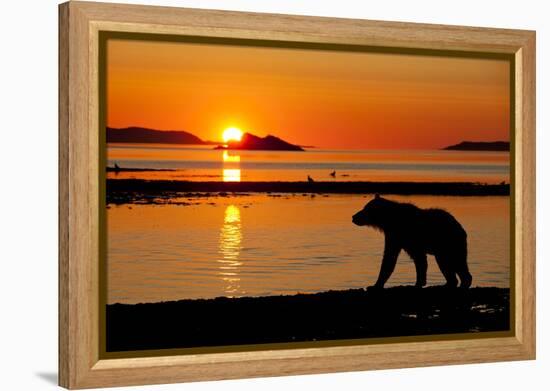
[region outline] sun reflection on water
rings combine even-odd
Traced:
[[[240,182],[241,178],[241,170],[239,169],[223,169],[223,181],[226,182]]]
[[[224,151],[223,152],[223,159],[224,163],[239,163],[240,161],[240,155],[235,155],[231,153],[230,153],[226,150]]]
[[[223,182],[240,182],[241,178],[241,172],[239,164],[240,164],[240,155],[236,154],[232,154],[231,152],[227,151],[223,151]]]
[[[234,296],[242,294],[240,283],[239,269],[242,264],[239,260],[239,256],[241,248],[242,237],[240,211],[238,207],[234,205],[228,205],[225,211],[224,222],[220,232],[219,247],[219,252],[221,257],[218,261],[220,264],[218,273],[225,284],[225,292],[227,296]]]

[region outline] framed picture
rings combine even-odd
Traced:
[[[535,358],[535,32],[527,31],[80,2],[60,4],[60,225],[59,380],[65,388],[83,388],[529,359]]]

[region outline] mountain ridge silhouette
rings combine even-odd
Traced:
[[[118,128],[106,127],[106,141],[113,143],[152,143],[175,144],[185,144],[208,145],[217,144],[217,143],[203,140],[189,132],[181,130],[160,130],[136,126],[132,126],[124,128]]]
[[[217,146],[215,149],[244,150],[269,150],[292,151],[304,151],[304,149],[298,145],[292,144],[278,137],[272,135],[268,135],[264,137],[260,137],[249,133],[244,133],[240,141],[230,141],[226,146],[222,145]]]

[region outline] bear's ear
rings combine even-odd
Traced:
[[[375,199],[379,199],[380,197],[381,196],[377,193],[376,195],[375,193]]]

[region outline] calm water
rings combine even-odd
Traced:
[[[108,149],[108,165],[113,166],[115,162],[122,168],[173,169],[177,171],[133,172],[108,173],[110,178],[120,178],[175,179],[197,181],[306,181],[308,175],[319,181],[465,181],[490,183],[509,182],[509,154],[505,152],[473,152],[432,150],[428,151],[382,151],[310,149],[305,152],[269,151],[230,151],[213,150],[211,146],[196,146],[152,144],[109,144]],[[338,173],[334,179],[328,174],[334,170]]]
[[[162,205],[129,205],[113,206],[108,209],[108,302],[134,303],[196,298],[274,295],[364,287],[373,284],[377,277],[383,249],[383,235],[375,230],[356,226],[351,223],[351,216],[371,198],[362,196],[257,195],[234,197],[213,197],[192,201],[198,203],[190,206]],[[467,230],[469,237],[469,266],[474,279],[473,286],[509,286],[509,197],[491,197],[395,196],[387,198],[414,203],[422,207],[442,207],[454,214]],[[415,268],[408,256],[402,253],[388,286],[415,283]],[[429,256],[428,285],[445,283],[433,259]]]

